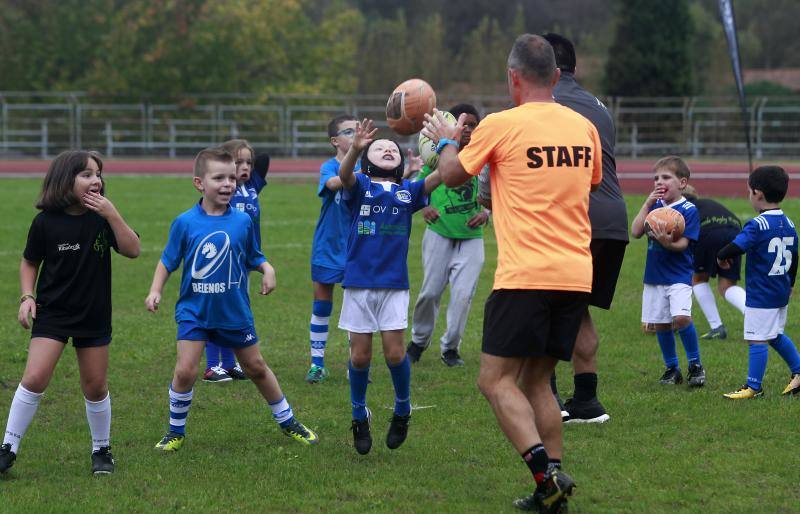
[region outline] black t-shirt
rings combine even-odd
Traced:
[[[114,234],[106,220],[91,210],[80,215],[43,211],[38,214],[32,222],[23,256],[27,261],[42,263],[36,288],[37,316],[34,321],[33,332],[76,337],[99,337],[111,334],[111,248],[118,249]]]
[[[700,220],[700,240],[711,232],[723,228],[739,231],[742,227],[741,222],[738,217],[723,205],[713,200],[705,198],[697,198],[690,195],[685,195],[687,199],[694,203],[697,209]]]

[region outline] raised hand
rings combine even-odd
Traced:
[[[105,197],[99,193],[90,191],[84,194],[82,198],[84,205],[89,209],[95,212],[104,218],[108,219],[111,216],[117,213],[117,211],[113,204]]]
[[[434,109],[433,115],[425,114],[424,118],[422,134],[437,143],[441,138],[451,139],[459,142],[466,118],[466,113],[462,113],[459,117],[455,125],[451,124],[438,109]]]
[[[362,122],[356,124],[355,132],[352,147],[360,152],[366,148],[373,140],[374,137],[378,130],[374,125],[372,119],[364,118]]]

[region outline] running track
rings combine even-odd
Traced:
[[[689,162],[692,173],[691,183],[702,196],[735,197],[745,197],[747,193],[746,181],[748,172],[746,162]],[[104,162],[106,173],[130,175],[188,175],[192,167],[192,161],[184,159],[158,160],[109,159]],[[617,171],[624,194],[638,194],[649,193],[652,189],[652,165],[653,161],[619,160],[617,164]],[[269,175],[275,177],[287,177],[308,178],[316,176],[323,159],[285,159],[277,158],[272,160]],[[0,160],[0,177],[41,177],[46,172],[49,161],[43,160]],[[800,165],[784,165],[794,182],[800,178]],[[800,187],[790,185],[789,196],[800,197]]]

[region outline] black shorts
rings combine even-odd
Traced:
[[[529,290],[494,290],[485,303],[482,352],[499,357],[540,357],[547,356],[566,361],[571,359],[577,335],[583,315],[587,308],[590,293],[565,291]]]
[[[741,254],[731,259],[731,267],[727,270],[719,269],[717,265],[716,257],[719,251],[731,242],[738,235],[740,231],[733,227],[730,228],[722,227],[703,235],[695,244],[694,251],[694,271],[697,273],[708,273],[710,277],[720,276],[732,280],[740,281],[741,273]]]
[[[111,334],[103,336],[95,337],[72,337],[73,346],[77,348],[100,347],[109,345],[112,339]],[[70,337],[71,336],[57,335],[40,332],[33,332],[30,338],[46,338],[58,341],[66,345]]]
[[[603,309],[609,310],[612,302],[624,257],[627,241],[607,239],[592,239],[590,246],[593,263],[593,274],[592,291],[588,304]]]

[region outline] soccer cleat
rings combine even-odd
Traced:
[[[423,352],[425,351],[425,348],[414,343],[410,342],[407,347],[407,354],[411,363],[415,363],[419,361]]]
[[[794,396],[800,394],[800,373],[796,373],[792,375],[789,383],[783,391],[781,395],[786,395],[790,394]]]
[[[571,496],[576,486],[573,479],[568,475],[559,469],[555,468],[549,468],[542,483],[538,485],[535,492],[525,497],[514,500],[513,504],[517,509],[525,511],[534,511],[540,513],[567,513],[567,497]]]
[[[112,455],[110,446],[106,446],[92,452],[91,461],[92,459],[92,473],[95,475],[111,474],[114,470],[115,462]]]
[[[226,372],[226,370],[219,366],[215,366],[206,370],[203,377],[204,382],[214,383],[218,383],[227,382],[233,380],[231,376]]]
[[[248,378],[241,367],[238,362],[237,362],[233,368],[228,369],[224,369],[225,373],[233,380],[248,380]]]
[[[701,364],[697,363],[690,363],[688,369],[687,382],[689,387],[701,387],[705,384],[706,378],[705,370]]]
[[[292,420],[288,426],[282,428],[282,432],[287,436],[305,445],[314,445],[318,443],[318,438],[317,434],[305,426],[294,418]]]
[[[603,406],[597,398],[583,401],[577,401],[572,397],[565,402],[564,408],[568,414],[565,420],[561,419],[566,423],[603,423],[609,420],[610,416],[606,412]]]
[[[407,437],[410,415],[402,416],[393,413],[386,439],[386,444],[389,449],[396,449],[400,447]]]
[[[366,455],[370,451],[372,444],[372,440],[370,432],[371,417],[371,413],[368,408],[366,419],[360,420],[353,419],[351,427],[354,439],[354,445],[357,452],[362,455]]]
[[[660,383],[665,385],[680,384],[683,382],[683,377],[679,368],[677,366],[672,368],[667,368],[659,380]]]
[[[16,454],[11,451],[11,443],[7,443],[0,446],[0,473],[5,473],[8,469],[12,467],[16,459]]]
[[[185,440],[185,436],[174,432],[170,431],[155,445],[155,449],[161,450],[165,452],[174,452],[180,449]]]
[[[723,324],[718,327],[713,328],[705,334],[701,336],[701,339],[708,340],[718,339],[722,340],[727,338],[727,332]]]
[[[456,350],[447,350],[441,355],[441,359],[443,363],[449,367],[459,367],[464,366],[464,362]]]
[[[329,374],[327,369],[324,367],[316,365],[311,365],[305,379],[309,384],[321,383],[327,380]]]
[[[763,389],[756,390],[744,384],[740,389],[729,393],[725,393],[723,396],[730,399],[749,399],[754,398],[763,397]]]

